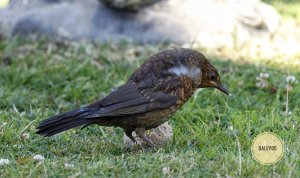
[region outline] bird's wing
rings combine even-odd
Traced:
[[[100,101],[101,107],[100,109],[89,115],[85,118],[109,117],[124,116],[144,113],[158,109],[162,109],[167,108],[175,104],[179,98],[168,93],[164,93],[163,91],[155,90],[155,87],[151,86],[145,87],[141,91],[139,85],[134,82],[130,81],[128,83],[114,91],[109,95]],[[162,81],[158,83],[162,83],[166,83]]]

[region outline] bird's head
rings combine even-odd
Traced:
[[[197,88],[215,88],[219,90],[228,95],[230,95],[229,92],[221,83],[220,77],[215,67],[210,64],[210,63],[203,54],[197,51],[189,49],[183,48],[175,48],[170,50],[159,53],[159,55],[153,57],[153,61],[159,59],[159,60],[164,59],[168,66],[168,72],[169,72],[178,76],[183,76],[187,77],[193,81],[193,85]]]
[[[220,77],[216,69],[207,61],[207,62],[202,65],[203,71],[202,69],[201,79],[202,77],[201,82],[199,86],[199,88],[215,88],[228,95],[230,95],[229,91],[222,85]]]

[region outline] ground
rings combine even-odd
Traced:
[[[300,110],[299,106],[300,98],[300,86],[297,82],[300,78],[300,55],[287,56],[281,55],[271,58],[264,58],[241,55],[228,55],[229,52],[211,52],[210,50],[195,48],[200,51],[204,51],[206,55],[219,71],[224,85],[228,87],[233,96],[229,97],[213,89],[207,89],[199,90],[176,114],[170,121],[174,132],[173,140],[164,147],[145,150],[133,151],[127,150],[123,144],[123,133],[121,129],[92,126],[82,130],[74,129],[54,137],[46,138],[34,134],[36,125],[42,120],[52,115],[78,107],[105,95],[109,93],[111,89],[125,83],[129,75],[150,55],[169,46],[163,45],[142,45],[126,42],[119,44],[94,44],[59,41],[54,42],[45,38],[37,41],[19,38],[0,41],[0,177],[90,177],[95,176],[120,177],[165,177],[169,176],[182,177],[188,177],[192,176],[205,177],[300,177],[300,155],[299,151],[300,143]],[[277,134],[283,139],[285,146],[284,158],[278,163],[272,166],[265,166],[260,164],[253,159],[250,148],[252,141],[256,135],[266,131],[271,131]],[[287,18],[300,18],[292,13]],[[4,159],[8,160],[9,164],[4,164]]]

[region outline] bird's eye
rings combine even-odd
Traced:
[[[211,74],[210,76],[210,80],[215,80],[216,79],[216,75],[215,74]]]

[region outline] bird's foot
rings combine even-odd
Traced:
[[[149,145],[149,146],[153,147],[156,145],[146,136],[145,131],[146,131],[145,128],[136,128],[135,131],[138,136],[139,137]]]
[[[130,138],[130,139],[135,145],[137,143],[136,139],[132,136],[132,131],[131,130],[129,131],[125,131],[125,135],[129,138]]]

